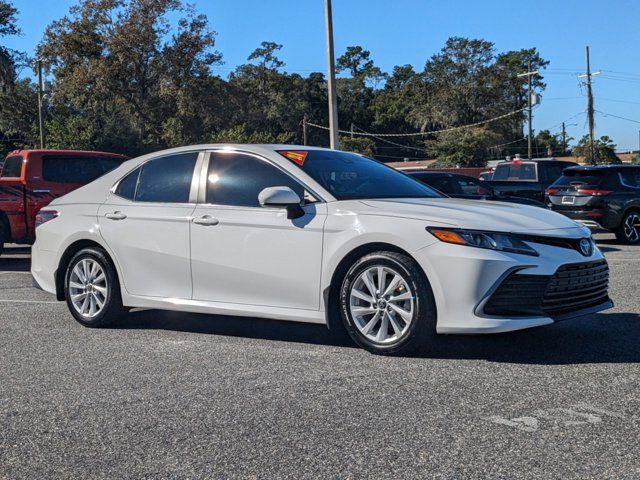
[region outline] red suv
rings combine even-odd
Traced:
[[[30,244],[35,240],[35,222],[38,211],[54,199],[72,191],[92,181],[118,166],[129,158],[122,155],[102,152],[61,150],[18,150],[8,154],[0,173],[0,255],[6,242]]]

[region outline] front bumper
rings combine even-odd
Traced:
[[[415,257],[422,267],[430,282],[436,302],[438,320],[436,329],[438,333],[453,334],[474,333],[499,333],[546,325],[568,318],[585,315],[609,308],[613,305],[608,297],[597,304],[592,304],[556,315],[544,310],[531,311],[525,315],[515,310],[498,315],[486,313],[484,309],[487,302],[505,280],[513,273],[522,274],[545,283],[552,278],[561,267],[568,264],[603,261],[603,257],[597,247],[589,258],[572,249],[534,243],[530,244],[541,254],[537,257],[506,253],[439,242],[416,252]]]

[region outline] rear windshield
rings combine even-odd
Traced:
[[[564,171],[562,176],[552,184],[555,187],[583,187],[587,186],[592,187],[599,187],[605,177],[605,172],[594,170],[572,170],[574,169]]]
[[[21,177],[21,174],[23,162],[23,158],[20,156],[10,156],[5,160],[1,175],[0,176],[4,178],[17,178]]]
[[[510,163],[512,164],[501,164],[497,165],[492,177],[492,180],[501,181],[537,181],[537,172],[535,163],[520,163],[516,164]]]

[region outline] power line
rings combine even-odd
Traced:
[[[352,132],[355,135],[377,137],[402,137],[423,136],[458,130],[468,128],[485,124],[500,120],[527,110],[528,106],[520,109],[489,119],[461,126],[452,127],[443,129],[424,132],[406,133],[372,133]],[[329,127],[308,122],[307,125],[325,130],[329,130]],[[351,135],[352,131],[343,130],[339,130],[339,133],[347,134]]]
[[[603,112],[598,110],[594,110],[598,113],[606,117],[609,116],[620,119],[640,124],[640,121],[624,117],[608,113]]]
[[[527,137],[523,137],[514,141],[504,143],[488,147],[490,149],[501,147],[514,144],[525,140],[527,139]]]
[[[371,135],[378,140],[394,146],[421,152],[422,153],[424,153],[425,149],[423,148],[419,148],[405,145],[390,141],[383,138],[381,138],[363,130],[359,127],[353,124],[354,128],[358,129],[361,133]],[[352,132],[352,134],[356,134],[358,132]]]

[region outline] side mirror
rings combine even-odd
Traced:
[[[278,186],[276,187],[267,187],[260,192],[258,199],[261,206],[267,207],[286,208],[287,210],[287,219],[293,219],[298,218],[304,215],[304,211],[301,206],[302,200],[291,188],[283,186]]]

